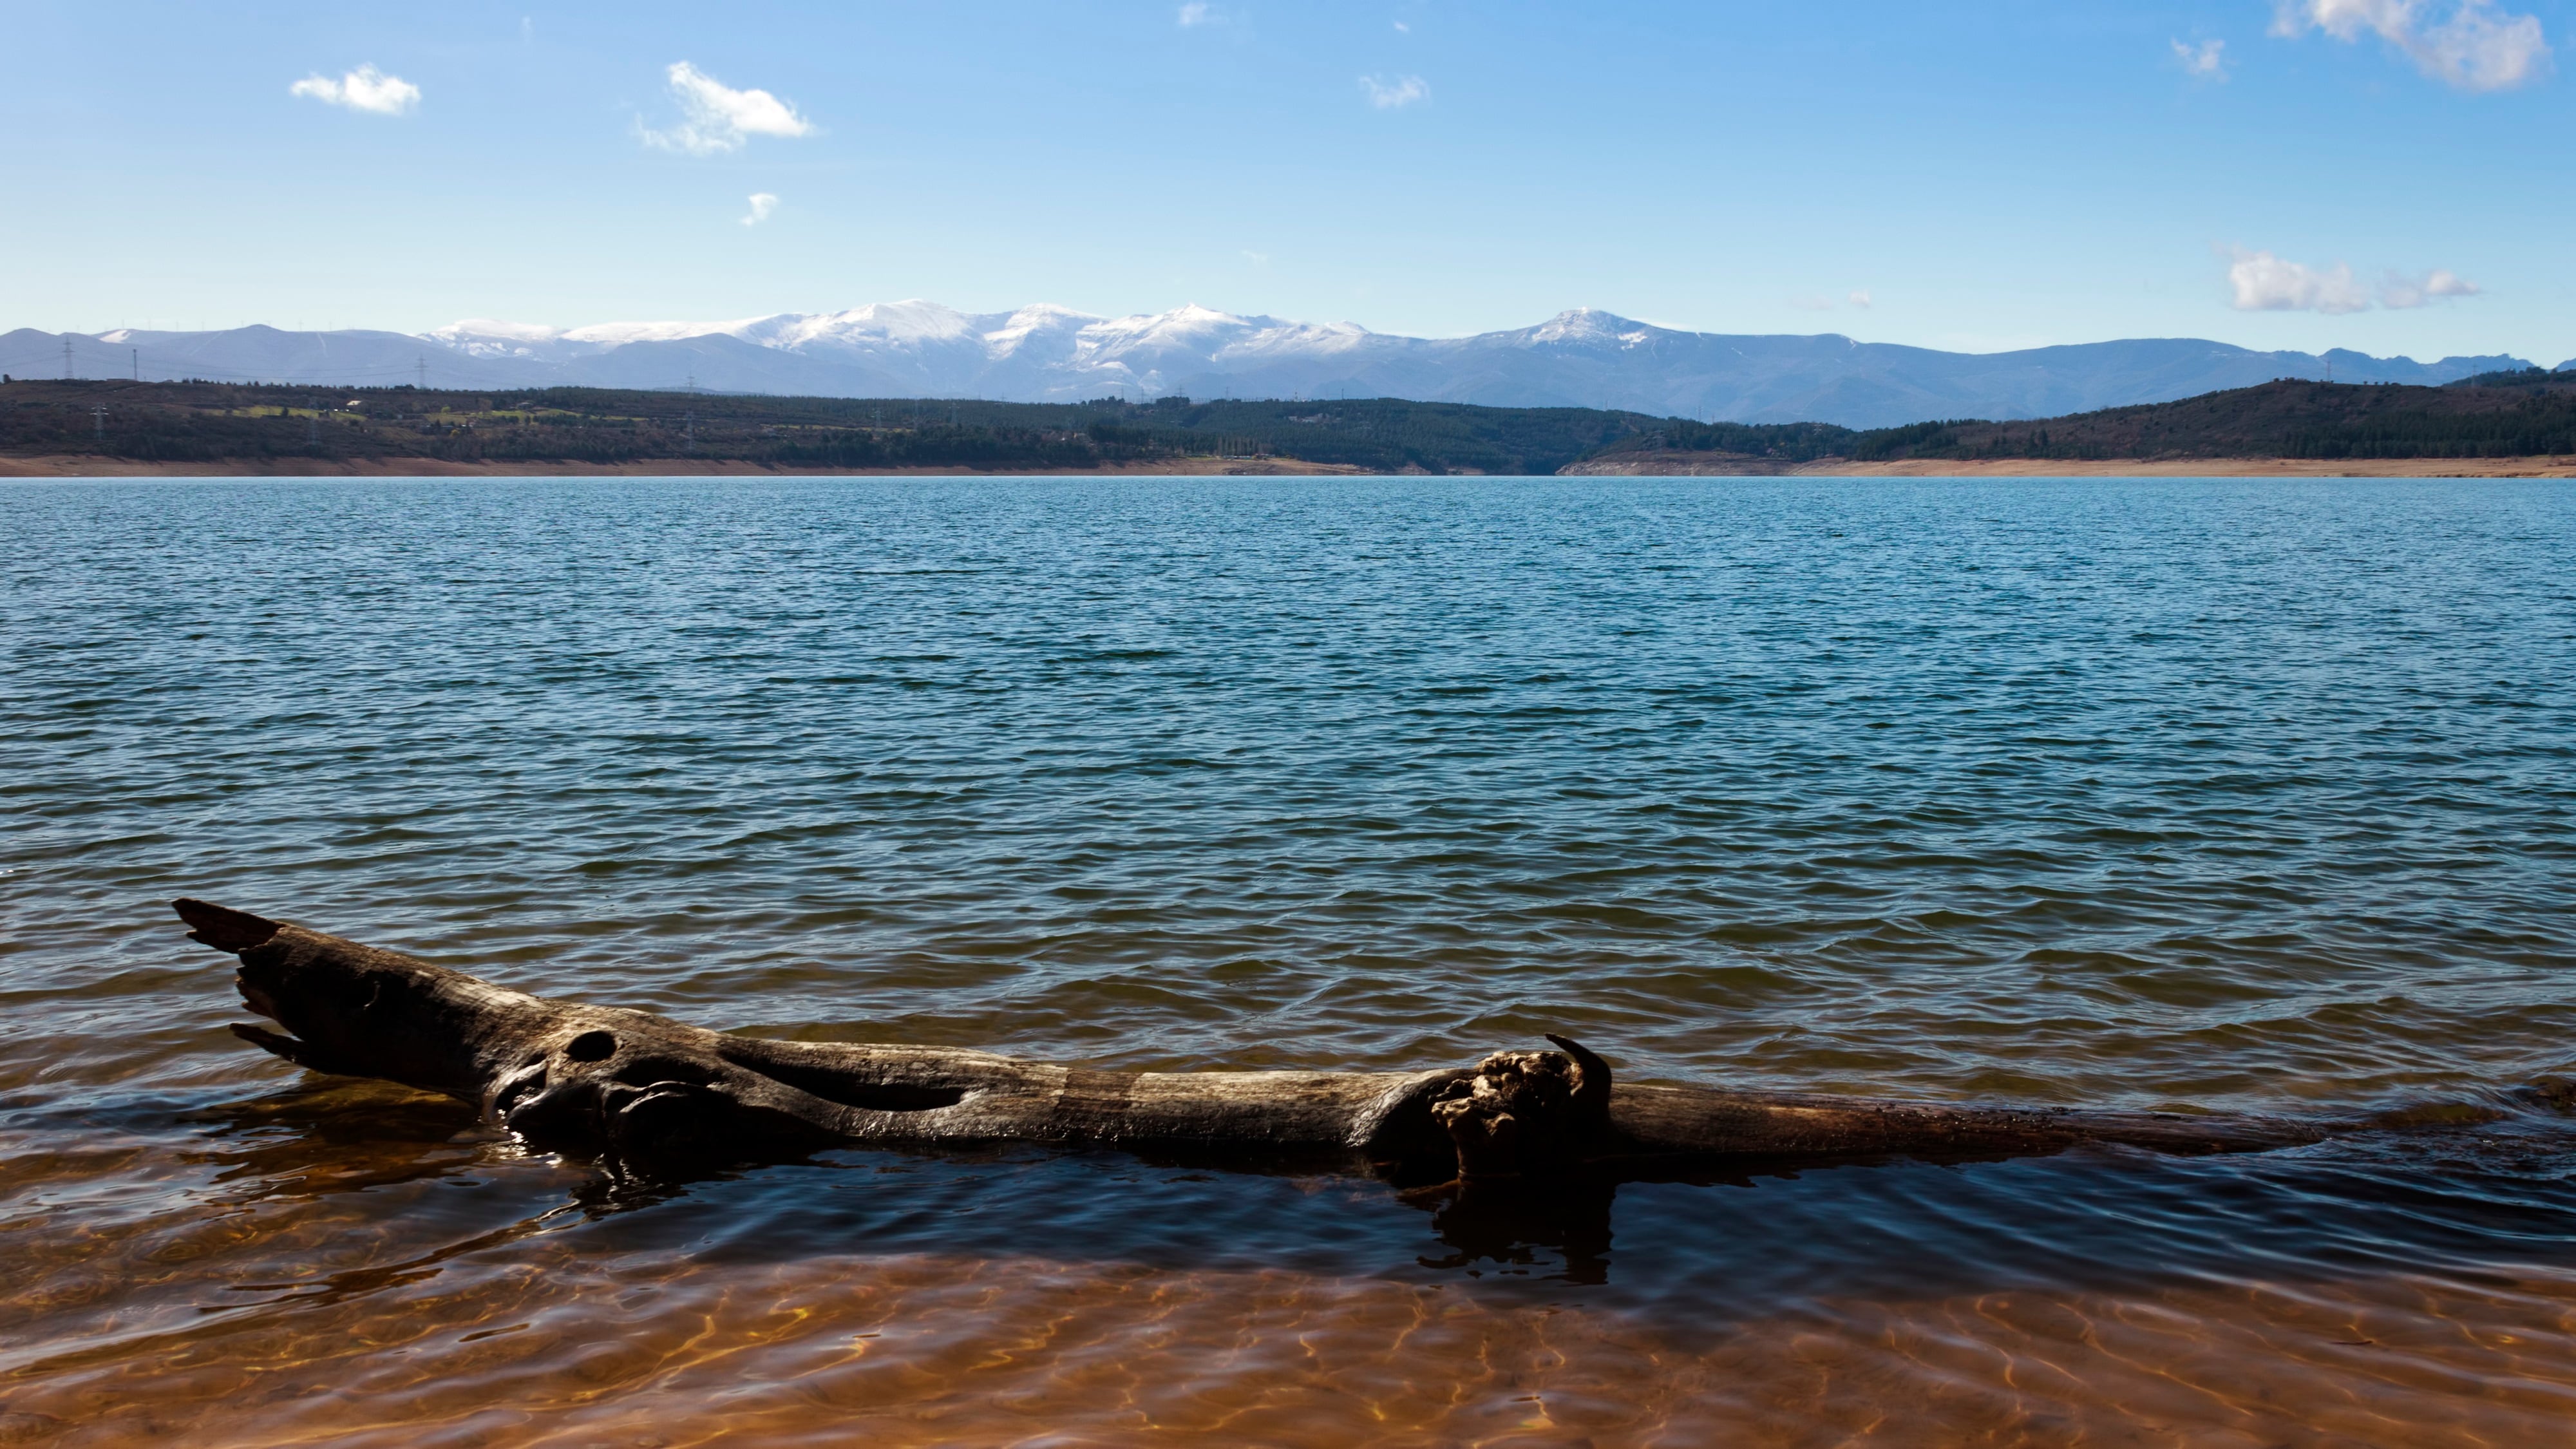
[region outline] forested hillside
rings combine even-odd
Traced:
[[[2281,381],[2171,402],[2027,421],[1953,420],[1859,432],[1819,424],[1743,425],[1666,420],[1621,437],[1591,455],[1594,461],[1662,452],[1728,455],[1752,464],[1798,465],[1839,458],[1851,461],[2049,459],[2075,461],[2215,458],[2376,459],[2459,459],[2576,454],[2576,373],[2532,371],[2483,375],[2439,388]]]
[[[0,387],[0,455],[92,455],[158,464],[393,463],[409,458],[453,463],[635,465],[681,460],[849,470],[935,467],[1047,472],[1213,459],[1290,459],[1377,472],[1545,474],[1574,464],[1586,471],[1646,471],[1660,458],[1691,464],[1687,471],[1757,471],[1850,463],[1957,460],[2462,459],[2576,454],[2576,373],[2491,373],[2439,388],[2284,381],[2171,402],[2029,421],[1950,420],[1859,432],[1821,423],[1746,425],[1574,408],[1515,409],[1385,399],[1326,402],[1249,401],[1051,404],[799,398],[569,389],[493,394],[390,389],[337,390],[213,383],[13,382]]]
[[[1545,473],[1657,420],[1642,415],[1570,408],[1508,409],[1387,399],[1333,402],[1252,401],[1054,404],[805,398],[561,389],[491,394],[393,388],[345,390],[235,384],[19,381],[0,388],[0,451],[19,455],[79,453],[170,463],[281,459],[337,461],[421,458],[452,462],[624,464],[677,458],[842,469],[933,467],[1051,471],[1195,457],[1280,457],[1387,472]]]

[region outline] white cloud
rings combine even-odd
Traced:
[[[669,131],[642,130],[642,137],[650,145],[694,155],[707,155],[739,150],[751,136],[801,137],[813,133],[815,126],[786,102],[762,89],[733,90],[684,61],[668,67],[669,86],[684,115],[681,125]]]
[[[1854,289],[1847,294],[1847,300],[1854,306],[1864,310],[1870,309],[1874,305],[1871,292],[1866,289]]]
[[[2391,309],[2407,309],[2425,306],[2436,300],[2479,295],[2483,289],[2449,270],[2436,268],[2418,278],[2391,272],[2380,288],[2380,304]]]
[[[763,192],[753,194],[748,198],[749,212],[739,220],[741,225],[748,227],[757,225],[770,217],[778,205],[779,197],[774,194]]]
[[[1209,23],[1212,18],[1209,5],[1202,0],[1193,0],[1178,7],[1177,22],[1183,28],[1197,27]]]
[[[2196,78],[2223,81],[2228,78],[2225,55],[2226,42],[2222,39],[2205,41],[2196,47],[2178,39],[2170,42],[2172,50],[2185,71]]]
[[[423,94],[416,85],[379,71],[373,64],[363,64],[336,80],[315,73],[289,86],[291,96],[310,98],[349,109],[388,115],[399,115],[416,107]]]
[[[1393,27],[1397,32],[1409,34],[1411,29],[1407,22],[1400,20],[1393,21]]]
[[[1242,249],[1241,254],[1246,261],[1255,266],[1262,267],[1268,267],[1271,258],[1269,253],[1249,249]]]
[[[2334,316],[2366,311],[2375,304],[2371,290],[2357,280],[2350,265],[2339,263],[2328,270],[2278,258],[2271,251],[2233,249],[2228,277],[2232,293],[2231,305],[2238,310],[2311,311]],[[2449,269],[2436,268],[2415,277],[2390,271],[2377,291],[2376,304],[2389,309],[2416,309],[2437,300],[2479,295],[2482,289]]]
[[[2432,21],[2433,0],[2278,0],[2273,35],[2294,38],[2313,28],[2345,42],[2355,42],[2364,31],[2372,32],[2413,60],[2421,71],[2463,90],[2493,91],[2515,88],[2546,74],[2553,58],[2540,21],[2535,15],[2514,15],[2499,11],[2492,0],[2455,0],[2446,19]]]
[[[1360,83],[1372,106],[1382,109],[1399,108],[1427,100],[1431,94],[1427,82],[1419,75],[1408,75],[1392,78],[1373,75],[1360,77]]]
[[[2233,293],[2231,305],[2239,311],[2314,311],[2332,316],[2365,311],[2371,304],[2367,290],[2355,280],[2351,267],[2341,263],[2330,269],[2320,269],[2280,258],[2270,252],[2237,248],[2227,275]]]

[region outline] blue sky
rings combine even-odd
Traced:
[[[979,311],[1046,300],[1109,315],[1197,304],[1431,336],[1523,325],[1578,304],[1701,331],[1820,332],[1968,350],[2127,336],[2209,336],[2259,347],[2576,357],[2574,0],[2217,0],[2188,4],[1336,4],[114,5],[5,1],[0,98],[0,326],[434,326],[468,316],[551,323],[746,316],[920,296]]]

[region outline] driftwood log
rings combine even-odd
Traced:
[[[1610,1066],[1574,1041],[1551,1035],[1560,1052],[1503,1051],[1476,1064],[1409,1072],[1118,1072],[1035,1063],[974,1051],[912,1046],[798,1043],[719,1033],[639,1011],[548,1001],[408,956],[194,899],[174,903],[193,939],[239,957],[237,984],[250,1009],[286,1030],[236,1024],[243,1039],[314,1072],[385,1079],[466,1099],[538,1150],[592,1157],[647,1175],[801,1153],[837,1144],[928,1147],[1035,1141],[1226,1157],[1254,1165],[1362,1164],[1401,1183],[1551,1181],[1588,1170],[1653,1171],[1727,1162],[1906,1155],[1952,1158],[2053,1153],[2081,1143],[2113,1143],[2176,1153],[2257,1151],[2318,1141],[2337,1124],[2255,1117],[2037,1108],[1988,1108],[1816,1095],[1614,1083]]]

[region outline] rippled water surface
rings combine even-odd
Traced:
[[[2524,1085],[2576,1063],[2576,489],[2515,481],[1201,480],[90,482],[0,489],[0,1442],[507,1444],[1268,1442],[2540,1444],[2576,1426],[2576,1125]],[[1205,1172],[1107,1153],[839,1154],[649,1193],[521,1152],[440,1098],[298,1072],[237,1043],[227,959],[186,943],[165,902],[183,892],[287,916],[532,988],[780,1035],[969,1045],[1124,1068],[1431,1066],[1569,1031],[1633,1078],[2005,1101],[2313,1112],[2395,1108],[2415,1123],[2259,1157],[2171,1160],[2108,1149],[1994,1164],[1871,1163],[1636,1184],[1515,1208],[1402,1195],[1374,1181]]]

